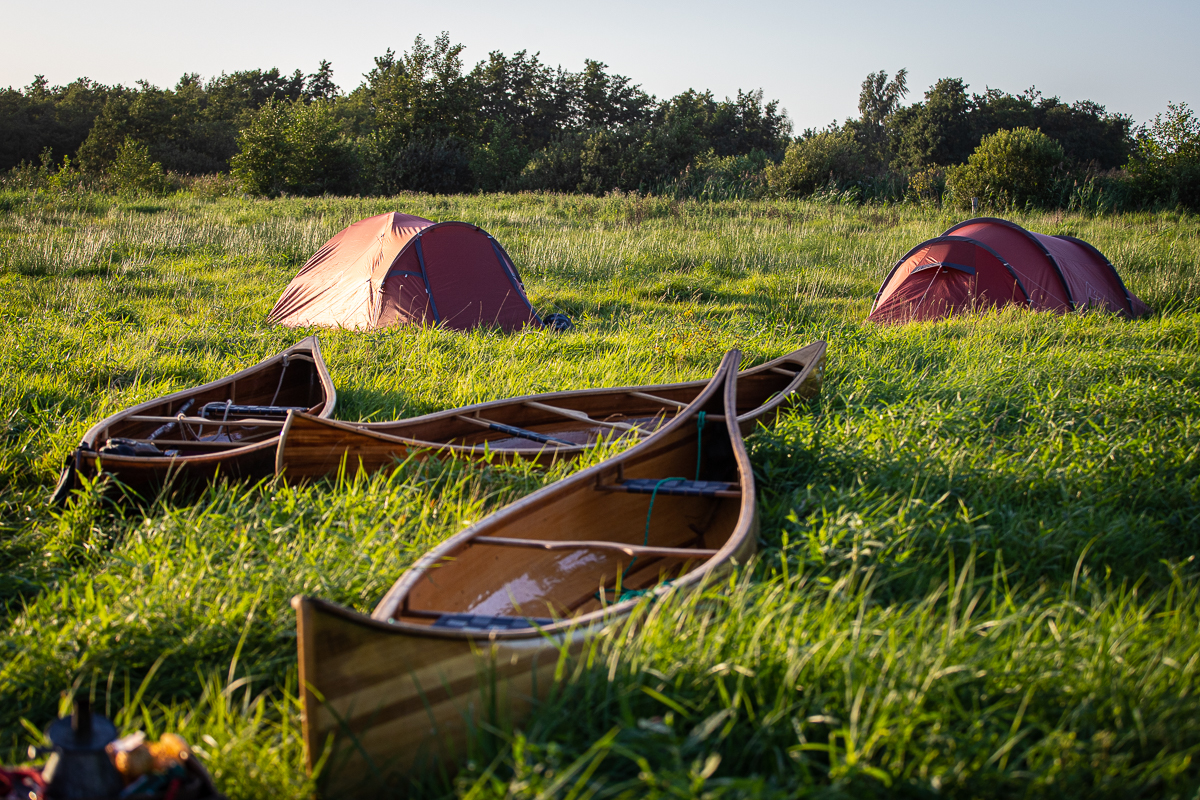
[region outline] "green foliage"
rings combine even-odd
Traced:
[[[587,136],[581,132],[561,134],[541,150],[534,154],[523,169],[517,183],[521,188],[553,192],[576,192],[583,179],[582,164],[582,155]]]
[[[879,166],[886,166],[891,159],[890,135],[887,126],[890,119],[901,107],[901,101],[907,93],[907,70],[901,68],[890,81],[885,71],[870,73],[862,84],[859,101],[860,119],[856,133],[866,149],[868,157]]]
[[[1127,166],[1136,186],[1150,200],[1200,211],[1200,121],[1186,104],[1169,104],[1166,114],[1157,114],[1149,127],[1139,132],[1136,150]]]
[[[38,75],[24,90],[0,89],[0,172],[15,168],[23,162],[30,164],[37,163],[43,150],[50,149],[52,161],[61,161],[63,157],[74,156],[85,139],[112,89],[85,78],[77,80],[66,86],[51,87],[42,75]]]
[[[322,101],[277,103],[270,99],[239,137],[239,151],[232,161],[232,173],[248,192],[272,197],[284,193],[310,195],[332,192],[345,193],[352,190],[358,178],[358,159],[353,144],[344,138],[330,104]]]
[[[1011,131],[1001,131],[985,137],[965,165],[951,167],[947,172],[947,187],[953,194],[955,203],[961,208],[971,208],[973,198],[977,198],[986,207],[1005,210],[1029,206],[1044,207],[1050,204],[1056,170],[1061,167],[1065,157],[1061,146],[1040,131],[1019,128]]]
[[[1128,116],[1108,113],[1103,106],[1084,100],[1067,105],[1056,97],[1045,98],[1040,91],[1033,87],[1015,96],[990,88],[982,95],[973,95],[970,114],[973,137],[978,138],[997,131],[1022,127],[1039,129],[1062,146],[1067,159],[1074,167],[1107,170],[1122,167],[1131,151],[1131,121]]]
[[[926,92],[924,101],[898,111],[890,121],[896,132],[897,145],[896,150],[899,162],[905,166],[916,169],[932,166],[945,166],[961,163],[968,157],[978,140],[972,133],[970,121],[971,101],[966,91],[967,86],[961,79],[947,78],[940,80]]]
[[[866,174],[866,152],[851,128],[832,128],[800,139],[789,146],[781,163],[766,168],[766,179],[772,194],[777,197],[803,197],[826,185],[841,186],[864,178]]]
[[[373,129],[389,149],[400,148],[415,138],[425,141],[443,141],[449,138],[465,139],[474,135],[476,106],[469,83],[463,74],[462,44],[451,44],[448,33],[443,32],[430,45],[418,34],[411,49],[397,58],[390,49],[381,57],[375,58],[375,68],[368,74],[365,88],[373,114]]]
[[[384,194],[393,194],[405,191],[436,193],[457,193],[469,191],[473,185],[471,148],[465,140],[452,136],[439,139],[412,138],[386,157],[376,172],[377,190]]]
[[[932,167],[910,174],[908,181],[908,198],[920,204],[940,205],[947,184],[946,171],[938,167]]]
[[[166,177],[161,164],[152,161],[147,146],[128,137],[118,150],[115,158],[108,171],[114,189],[120,196],[154,195],[163,193],[167,187]]]
[[[760,88],[718,100],[710,91],[690,89],[661,102],[599,60],[585,59],[579,72],[547,65],[524,49],[510,56],[495,51],[468,69],[463,48],[444,31],[430,42],[418,35],[406,52],[385,51],[358,87],[344,94],[334,81],[332,65],[323,59],[314,73],[245,70],[205,80],[187,73],[170,89],[140,81],[135,86],[104,86],[85,79],[53,88],[40,76],[22,90],[0,90],[0,170],[13,170],[2,182],[12,187],[46,183],[34,164],[47,147],[55,164],[69,156],[86,183],[102,182],[128,138],[143,143],[174,186],[236,167],[246,191],[268,194],[460,192],[528,189],[592,194],[665,192],[672,197],[753,197],[768,189],[780,197],[818,196],[830,202],[885,203],[932,196],[929,189],[909,191],[909,177],[964,163],[986,135],[1021,128],[1037,129],[1061,146],[1065,165],[1042,202],[1095,213],[1116,209],[1199,206],[1200,178],[1193,159],[1160,158],[1156,137],[1169,136],[1158,122],[1134,136],[1132,120],[1087,100],[1067,104],[1032,87],[1016,95],[990,88],[976,95],[960,77],[937,80],[917,103],[901,105],[908,91],[907,70],[871,72],[860,87],[859,116],[791,140],[791,122]],[[761,171],[751,178],[741,167],[713,169],[709,152],[721,159],[752,159]],[[777,164],[794,148],[786,168]]]
[[[755,151],[748,155],[723,157],[716,155],[714,150],[697,157],[683,172],[679,177],[663,182],[653,189],[653,194],[677,199],[728,200],[755,199],[765,197],[768,190],[765,174],[766,166],[771,163],[767,154],[761,151]]]
[[[518,176],[529,160],[529,156],[510,126],[501,119],[489,123],[487,133],[483,143],[476,146],[471,156],[469,168],[474,187],[486,192],[512,188]]]

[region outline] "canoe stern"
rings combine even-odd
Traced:
[[[407,776],[452,773],[454,763],[473,756],[480,724],[502,729],[524,718],[536,702],[548,695],[567,650],[564,637],[534,636],[504,640],[416,631],[380,622],[315,598],[299,596],[291,601],[296,610],[304,729],[309,769],[316,772],[323,791],[333,796],[376,796],[382,790],[402,789]]]

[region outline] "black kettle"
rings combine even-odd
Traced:
[[[47,735],[51,742],[53,751],[43,769],[47,800],[110,800],[117,797],[125,785],[104,748],[118,737],[116,728],[105,716],[92,713],[87,693],[81,691],[75,695],[72,716],[58,719],[47,728]]]

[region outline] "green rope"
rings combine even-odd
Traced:
[[[602,593],[612,592],[617,595],[616,602],[622,602],[628,599],[645,595],[650,590],[618,590],[622,582],[638,558],[634,556],[618,578],[617,587],[611,590],[605,589],[594,594],[597,600],[602,600]],[[643,546],[648,546],[652,514],[657,493],[662,484],[672,481],[686,479],[673,477],[658,480],[651,494],[650,504],[648,508],[644,533]],[[695,480],[699,482],[702,462],[702,433],[706,423],[706,412],[700,411],[697,418],[697,451],[696,474]]]
[[[658,480],[652,492],[645,525],[643,545],[648,547],[652,514],[657,493],[662,484],[667,482],[686,479],[675,477],[669,477]],[[616,603],[635,597],[643,596],[649,590],[625,590],[618,593],[616,589],[602,591],[606,592],[611,591],[617,594]],[[620,575],[617,584],[618,588],[622,581],[628,574],[637,559],[636,554]],[[600,600],[600,591],[595,596]]]

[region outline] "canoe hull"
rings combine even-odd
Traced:
[[[270,359],[219,380],[141,403],[104,419],[89,429],[72,455],[51,500],[62,503],[79,484],[79,477],[91,479],[108,474],[125,491],[147,500],[166,488],[187,495],[216,478],[259,479],[273,475],[279,435],[286,419],[253,415],[263,406],[307,407],[316,417],[329,417],[335,407],[336,393],[321,356],[316,337],[309,337]],[[196,417],[206,404],[227,402],[235,407],[257,409],[222,424],[222,420]],[[104,444],[112,439],[150,444],[150,455],[118,454]]]
[[[395,422],[377,423],[352,423],[292,414],[279,440],[275,471],[291,482],[306,482],[342,472],[370,474],[412,457],[449,456],[490,463],[503,463],[521,460],[547,466],[559,460],[575,458],[600,441],[622,433],[619,429],[574,424],[528,402],[568,407],[605,422],[647,424],[647,420],[664,419],[664,405],[643,397],[647,394],[686,406],[707,384],[707,380],[676,384],[568,391],[484,403]],[[747,436],[759,425],[769,425],[785,409],[820,392],[826,366],[826,342],[818,341],[783,357],[738,374],[738,405],[740,433]],[[535,443],[487,432],[461,420],[463,416],[503,417],[504,423],[576,444]]]
[[[327,754],[321,784],[329,796],[366,796],[380,789],[378,779],[392,780],[442,766],[448,768],[470,754],[473,734],[480,722],[498,726],[519,724],[538,700],[547,697],[563,659],[581,645],[583,637],[535,636],[505,641],[456,637],[421,636],[408,631],[380,629],[382,624],[365,617],[351,618],[342,609],[312,598],[294,598],[299,638],[304,642],[299,675],[305,690],[304,731],[310,754]]]
[[[152,498],[164,490],[191,494],[219,478],[232,480],[245,479],[257,480],[273,474],[276,449],[276,441],[271,441],[240,449],[236,452],[164,459],[121,456],[102,456],[92,452],[79,452],[75,454],[73,467],[77,474],[92,477],[102,474],[110,475],[127,491],[143,499]]]

